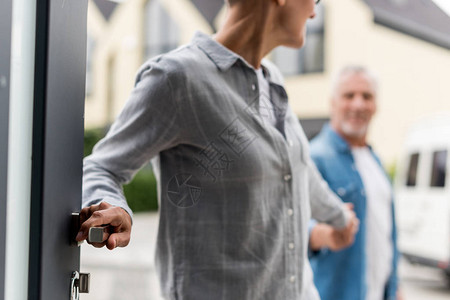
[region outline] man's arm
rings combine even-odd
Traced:
[[[333,251],[341,250],[353,244],[354,240],[354,236],[358,230],[359,221],[355,218],[351,218],[346,227],[341,229],[335,228],[327,224],[314,222],[310,231],[309,245],[310,249],[314,251],[318,251],[323,248],[327,248]],[[345,203],[349,210],[353,210],[353,205],[349,203]]]
[[[81,213],[82,225],[76,240],[81,241],[87,238],[89,228],[93,226],[110,225],[112,233],[105,243],[94,245],[99,246],[105,245],[110,249],[128,244],[131,227],[131,219],[132,213],[123,194],[122,185],[130,181],[134,174],[160,152],[176,145],[181,131],[179,112],[179,106],[175,102],[169,80],[161,65],[161,61],[146,67],[139,73],[136,84],[123,110],[116,120],[105,138],[98,143],[94,148],[93,154],[84,160],[83,179],[83,209]]]
[[[326,181],[323,179],[314,163],[311,159],[308,159],[306,164],[308,169],[308,174],[310,198],[311,212],[312,218],[320,222],[328,224],[336,228],[345,228],[349,221],[355,218],[355,215],[349,206],[345,206],[343,202],[337,197],[329,187]]]
[[[307,164],[309,171],[310,202],[312,218],[318,221],[311,225],[309,232],[310,234],[309,246],[311,250],[318,251],[323,248],[327,248],[335,251],[340,250],[349,246],[354,243],[354,237],[359,228],[359,221],[353,211],[353,205],[349,203],[344,203],[335,195],[321,175],[313,161],[308,159]]]

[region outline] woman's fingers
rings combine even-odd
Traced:
[[[117,247],[124,247],[129,244],[131,229],[131,218],[127,212],[121,208],[113,206],[103,201],[102,203],[88,207],[82,209],[80,213],[80,219],[82,223],[76,239],[78,241],[86,240],[88,237],[89,229],[92,227],[96,227],[108,225],[111,229],[112,234],[108,237],[106,241],[102,243],[90,243],[95,247],[101,247],[106,246],[111,250]]]

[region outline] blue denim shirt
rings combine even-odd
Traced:
[[[164,298],[176,300],[319,300],[314,284],[307,255],[308,243],[308,223],[311,216],[335,226],[345,226],[346,218],[341,202],[328,188],[309,157],[308,143],[297,118],[288,106],[288,99],[278,70],[268,62],[263,63],[270,85],[271,98],[277,118],[276,127],[264,121],[259,112],[259,91],[257,73],[242,58],[205,35],[198,32],[190,44],[146,62],[139,71],[134,89],[123,110],[104,139],[95,147],[93,154],[84,160],[83,205],[86,206],[103,201],[122,207],[131,214],[120,186],[130,180],[137,171],[151,159],[157,176],[160,207],[160,221],[157,241],[156,264]]]
[[[365,252],[366,218],[366,197],[362,180],[354,164],[354,160],[349,146],[327,123],[318,136],[311,141],[310,148],[312,158],[323,177],[328,183],[331,189],[345,202],[353,202],[355,212],[360,221],[359,231],[356,235],[354,244],[348,248],[335,252],[325,249],[315,252],[310,252],[310,260],[314,275],[314,281],[322,300],[366,300],[366,256]],[[396,242],[396,231],[394,213],[394,205],[392,201],[392,219],[393,229],[392,236],[394,252],[392,266],[392,273],[385,289],[385,299],[395,300],[397,288],[397,270],[398,252]],[[373,156],[381,166],[379,159],[372,151]],[[315,224],[313,220],[310,224],[311,229]]]

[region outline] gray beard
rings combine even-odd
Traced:
[[[365,126],[357,130],[352,128],[351,126],[344,122],[341,125],[341,129],[343,133],[347,136],[354,138],[360,138],[366,135],[368,127],[369,126]]]

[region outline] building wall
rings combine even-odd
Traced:
[[[370,129],[369,139],[387,166],[394,163],[401,147],[407,129],[412,122],[424,115],[443,110],[450,110],[450,89],[446,87],[450,73],[450,51],[373,23],[373,16],[369,7],[360,0],[341,0],[337,1],[324,1],[326,18],[325,29],[326,40],[325,69],[324,73],[316,73],[286,78],[286,86],[294,112],[301,118],[323,118],[329,115],[330,78],[343,66],[350,63],[363,64],[374,70],[380,79],[379,110]],[[94,92],[86,98],[86,127],[103,126],[114,119],[126,100],[133,86],[136,72],[143,61],[144,37],[144,9],[146,0],[128,0],[119,6],[102,30],[102,34],[98,34],[97,47],[95,52]],[[167,11],[180,24],[181,34],[180,44],[188,43],[196,29],[211,34],[211,28],[189,0],[161,0]],[[94,9],[90,9],[89,16],[90,24],[100,17]],[[108,77],[114,81],[108,97]],[[224,9],[217,18],[217,22],[223,21]],[[108,116],[108,103],[113,103]]]
[[[99,101],[101,94],[101,79],[99,76],[102,65],[98,50],[101,46],[98,46],[101,42],[107,27],[107,23],[103,18],[101,13],[93,2],[89,0],[88,5],[88,18],[87,16],[88,39],[92,39],[95,44],[91,52],[86,55],[91,56],[92,64],[86,68],[91,68],[91,81],[88,85],[92,86],[90,90],[86,95],[85,108],[85,124],[89,127],[90,123],[95,125],[104,122],[103,117],[104,105]],[[97,112],[97,114],[93,114],[92,112]]]
[[[141,8],[139,0],[126,1],[116,9],[104,28],[101,34],[96,41],[96,46],[93,55],[93,87],[92,94],[87,97],[85,111],[85,123],[86,127],[94,127],[103,126],[110,123],[123,105],[124,102],[133,86],[135,75],[142,61],[142,25]],[[88,24],[93,23],[102,16],[97,13],[96,7],[90,2],[88,13]],[[112,84],[108,84],[111,79]]]
[[[144,36],[144,13],[147,0],[128,0],[117,6],[110,19],[106,21],[93,3],[89,1],[88,18],[88,28],[96,39],[96,46],[93,56],[93,89],[91,94],[86,96],[85,121],[86,128],[101,127],[110,124],[121,110],[133,87],[137,71],[144,61],[144,47],[145,43]],[[190,1],[186,0],[160,0],[170,16],[179,22],[181,33],[180,45],[188,43],[196,30],[200,30],[207,33],[211,33],[210,27]]]
[[[363,64],[374,70],[380,80],[380,92],[378,98],[378,111],[370,129],[369,140],[379,154],[386,165],[394,163],[399,153],[407,130],[411,123],[423,116],[444,110],[450,110],[450,90],[445,84],[450,76],[450,51],[373,23],[373,15],[369,8],[360,0],[342,0],[338,1],[327,1],[322,4],[326,6],[326,42],[325,73],[308,75],[286,79],[287,89],[295,112],[301,117],[322,117],[329,116],[330,82],[335,73],[346,64]]]

